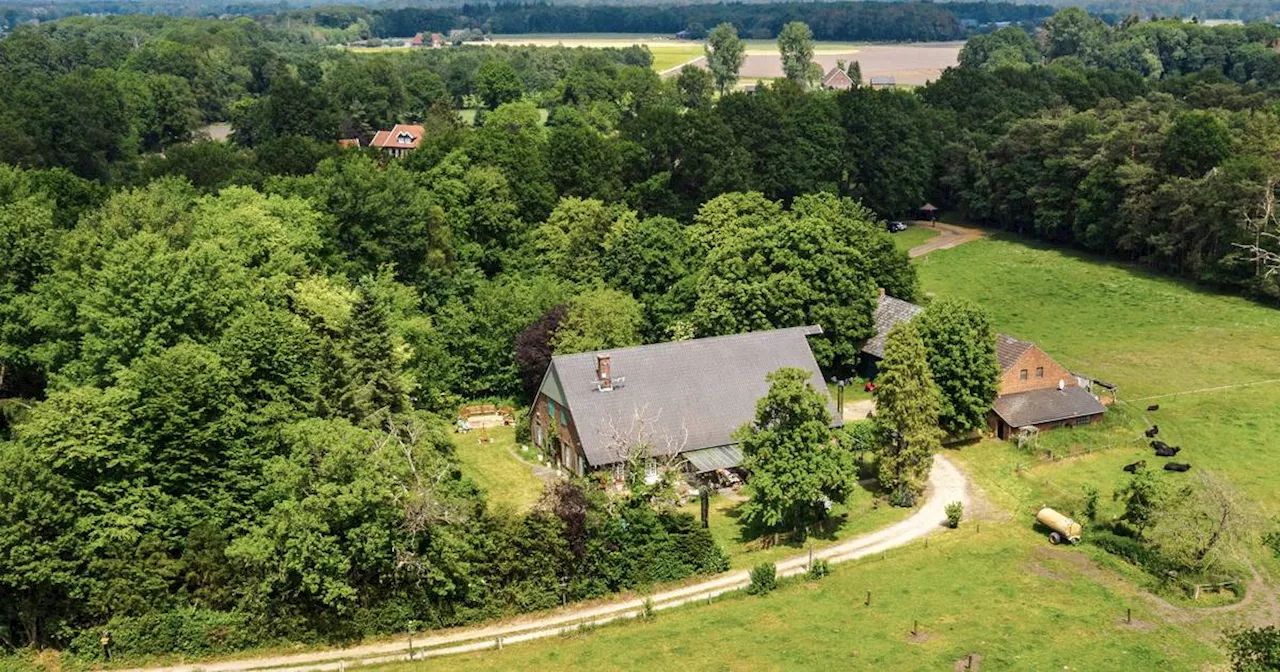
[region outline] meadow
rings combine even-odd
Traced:
[[[542,493],[544,482],[533,474],[537,458],[531,447],[525,451],[515,442],[514,427],[498,427],[488,430],[487,437],[491,440],[483,444],[480,440],[483,434],[478,430],[463,434],[454,434],[455,453],[459,461],[462,471],[484,490],[490,503],[496,506],[507,506],[517,510],[525,510],[532,507]]]
[[[1034,341],[1069,368],[1117,384],[1119,400],[1102,424],[1047,433],[1033,451],[1023,451],[1008,443],[986,440],[949,451],[978,486],[978,503],[958,529],[873,559],[835,567],[834,575],[818,583],[791,583],[765,598],[736,595],[707,605],[658,613],[653,620],[609,626],[567,637],[449,660],[450,669],[666,669],[677,665],[699,669],[796,669],[860,667],[891,670],[950,669],[973,652],[984,670],[1067,669],[1203,669],[1223,660],[1216,647],[1225,628],[1271,622],[1278,617],[1275,580],[1280,564],[1254,544],[1244,560],[1260,573],[1242,604],[1219,608],[1153,595],[1150,577],[1087,543],[1073,548],[1051,547],[1033,524],[1034,510],[1046,504],[1074,511],[1086,483],[1100,489],[1104,518],[1120,511],[1110,494],[1124,481],[1121,465],[1141,458],[1154,461],[1140,431],[1153,421],[1196,469],[1220,472],[1243,493],[1261,529],[1272,529],[1280,504],[1274,485],[1280,459],[1280,369],[1280,311],[1119,264],[998,235],[927,255],[916,260],[928,296],[964,296],[988,308],[998,330]],[[732,532],[713,526],[717,538],[732,550]],[[865,511],[861,522],[878,525],[878,511]],[[1187,476],[1160,472],[1166,480]]]

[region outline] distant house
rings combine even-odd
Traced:
[[[854,87],[855,83],[845,70],[838,67],[834,67],[824,75],[821,84],[822,88],[830,90],[847,90]]]
[[[377,131],[369,146],[381,149],[396,157],[402,156],[409,151],[417,147],[424,133],[424,127],[420,125],[397,124],[393,129]]]
[[[1066,426],[1087,425],[1102,418],[1106,408],[1092,393],[1081,386],[1079,377],[1060,365],[1033,343],[1002,334],[997,337],[997,357],[1001,371],[1000,387],[989,421],[992,429],[1000,439],[1007,439],[1024,426],[1043,430]]]
[[[360,142],[359,138],[344,138],[338,140],[339,147],[344,149],[349,148],[360,148]]]
[[[1065,426],[1086,425],[1098,420],[1105,412],[1105,407],[1091,391],[1095,384],[1111,389],[1108,384],[1070,372],[1033,343],[1000,333],[997,337],[996,349],[1001,375],[998,392],[988,419],[992,431],[1001,439],[1008,439],[1024,426],[1044,430]],[[860,375],[872,380],[878,373],[879,365],[884,355],[885,339],[894,325],[914,319],[924,309],[920,306],[885,295],[882,289],[874,318],[876,333],[862,347],[858,368]]]
[[[634,456],[627,451],[639,441],[649,446],[648,458],[684,459],[689,472],[702,473],[739,466],[743,457],[732,435],[737,429],[753,420],[757,401],[768,393],[767,374],[783,367],[797,367],[811,372],[811,385],[825,397],[828,392],[806,337],[822,333],[820,327],[810,326],[557,356],[553,357],[535,398],[531,419],[532,439],[561,467],[574,474],[621,467]],[[827,404],[835,428],[843,424],[829,398]]]
[[[421,47],[440,48],[444,46],[444,39],[442,34],[433,32],[429,36],[424,33],[417,33],[410,42],[410,47]]]
[[[891,76],[871,76],[869,80],[870,87],[874,89],[892,88],[896,86],[896,79]]]

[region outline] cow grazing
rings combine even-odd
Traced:
[[[1158,451],[1163,450],[1167,450],[1170,446],[1162,441],[1158,440],[1150,441],[1150,446]]]
[[[1130,473],[1136,473],[1137,470],[1146,468],[1146,464],[1145,460],[1141,460],[1134,463],[1129,464],[1123,467],[1123,471]]]
[[[1156,455],[1160,457],[1173,457],[1180,451],[1180,447],[1176,446],[1165,446],[1162,448],[1156,448]]]
[[[1168,471],[1181,472],[1185,472],[1191,470],[1191,465],[1188,463],[1173,463],[1171,462],[1164,465],[1164,469]]]
[[[1159,433],[1158,425],[1154,425],[1149,429],[1144,432],[1144,433],[1147,438],[1152,438]]]
[[[1153,405],[1148,406],[1146,410],[1149,412],[1154,412],[1159,410],[1159,404],[1155,404]]]

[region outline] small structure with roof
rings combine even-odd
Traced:
[[[809,371],[811,385],[826,398],[827,388],[806,337],[822,333],[820,327],[810,326],[555,356],[544,376],[531,411],[532,440],[562,468],[577,475],[608,468],[620,469],[635,459],[685,461],[689,472],[703,473],[738,467],[743,457],[732,434],[754,419],[757,401],[768,393],[767,374],[789,366]],[[829,397],[826,404],[835,428],[842,424]]]
[[[996,350],[1000,373],[999,390],[988,419],[991,430],[1001,439],[1011,439],[1022,429],[1041,431],[1064,426],[1088,425],[1100,419],[1107,409],[1093,391],[1098,387],[1110,391],[1114,399],[1114,386],[1068,370],[1033,343],[1000,333],[996,338]],[[872,380],[877,374],[889,330],[896,324],[914,319],[924,308],[884,294],[882,289],[875,314],[875,334],[863,346],[858,368],[860,375]]]
[[[837,66],[828,71],[823,77],[821,84],[823,89],[832,90],[848,90],[854,88],[855,83],[845,70]]]
[[[871,76],[869,79],[869,85],[874,89],[892,88],[896,86],[896,77],[879,75],[880,76]]]
[[[398,124],[391,130],[381,130],[376,133],[369,146],[377,148],[387,152],[393,156],[399,157],[418,146],[425,132],[424,127],[420,125]]]

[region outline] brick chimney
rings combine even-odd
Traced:
[[[609,354],[597,354],[597,364],[596,369],[598,385],[598,389],[602,391],[609,391],[613,389],[612,379],[610,370],[611,358]]]

